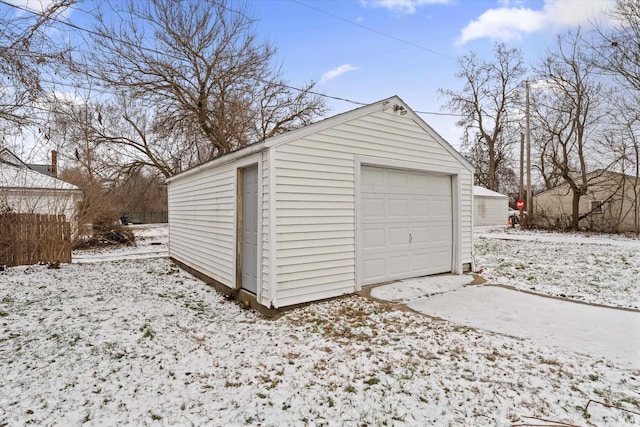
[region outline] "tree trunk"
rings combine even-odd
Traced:
[[[577,189],[572,189],[573,196],[572,203],[572,216],[571,231],[578,231],[579,215],[579,205],[581,194]]]
[[[495,142],[488,137],[485,137],[488,147],[489,162],[488,167],[489,167],[488,174],[488,189],[498,192],[497,184],[496,171],[496,161]]]

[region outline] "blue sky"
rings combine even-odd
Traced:
[[[362,103],[371,103],[397,94],[418,112],[447,113],[441,107],[446,101],[437,94],[438,88],[459,89],[462,84],[455,76],[458,58],[472,50],[481,58],[490,60],[495,42],[503,41],[522,50],[527,65],[535,64],[547,49],[554,46],[556,34],[578,26],[589,27],[591,21],[601,19],[611,0],[247,0],[248,11],[256,20],[256,29],[260,37],[272,43],[277,49],[283,76],[293,85],[301,85],[311,80],[318,81],[317,92]],[[456,117],[428,114],[420,114],[430,125],[455,147],[459,148],[462,130],[455,127]],[[85,0],[68,12],[66,18],[79,25],[90,29],[87,11],[92,9],[93,0]],[[352,103],[328,99],[329,116],[358,107]],[[7,0],[17,5],[38,9],[52,0]]]
[[[604,0],[378,0],[258,0],[249,2],[259,33],[277,47],[284,75],[296,85],[312,79],[317,80],[319,92],[360,102],[374,102],[392,95],[400,95],[414,110],[441,113],[445,100],[437,94],[438,88],[459,89],[463,83],[454,77],[458,68],[457,59],[472,50],[482,58],[490,59],[495,41],[503,41],[522,50],[526,64],[534,64],[547,49],[553,47],[558,33],[579,25],[586,26],[601,16],[610,1]],[[458,148],[462,131],[455,126],[455,117],[421,114],[424,119],[453,145]],[[346,102],[328,100],[334,114],[356,107]]]

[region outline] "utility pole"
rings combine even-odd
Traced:
[[[523,200],[524,192],[524,149],[525,137],[524,133],[521,133],[520,149],[520,172],[519,179],[520,177],[519,184],[519,200]],[[523,209],[520,209],[520,220],[522,220],[524,216],[523,213]]]
[[[527,196],[526,200],[527,218],[527,227],[531,228],[533,221],[533,203],[532,199],[531,176],[531,140],[530,117],[530,81],[526,79],[526,133],[527,155]]]

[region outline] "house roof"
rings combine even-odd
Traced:
[[[12,152],[8,148],[4,148],[0,150],[0,163],[10,164],[19,167],[29,167]]]
[[[52,170],[52,166],[48,164],[27,164],[27,166],[31,169],[40,173],[54,177],[56,177]]]
[[[470,171],[475,170],[472,165],[420,117],[398,96],[395,95],[386,99],[333,116],[303,127],[267,139],[222,156],[187,170],[167,179],[168,183],[179,177],[187,176],[203,170],[213,168],[262,151],[270,147],[277,146],[306,136],[337,125],[387,108],[393,108],[397,105],[419,126],[428,134],[433,137],[436,142],[440,144],[465,167]]]
[[[45,174],[36,171],[31,169],[16,156],[6,149],[0,150],[0,189],[32,189],[53,190],[76,191],[82,191],[79,187]]]
[[[499,198],[508,198],[508,196],[485,188],[480,186],[474,186],[474,196],[490,197]]]
[[[637,180],[635,176],[614,171],[607,170],[603,169],[596,169],[586,174],[586,178],[590,185],[602,183],[608,179],[612,179],[615,177],[616,179]],[[552,191],[556,191],[562,187],[567,187],[570,185],[565,181],[550,188],[533,195],[534,198],[544,194]]]

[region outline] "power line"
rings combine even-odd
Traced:
[[[305,3],[299,0],[290,0],[292,2],[308,8],[315,11],[326,15],[355,26],[377,34],[395,41],[414,47],[445,58],[455,60],[455,58],[443,53],[425,47],[416,43],[402,39],[393,35],[381,31],[358,23],[327,11]]]
[[[65,25],[76,30],[90,34],[94,36],[106,38],[114,42],[123,44],[144,51],[167,57],[167,56],[180,61],[185,59],[174,56],[169,53],[143,46],[118,38],[108,34],[88,29],[64,20],[59,19],[59,16],[50,17],[55,22]],[[297,0],[291,0],[293,2],[333,17],[343,21],[389,38],[447,58],[454,59],[446,55],[419,45],[379,31],[374,29],[348,20],[339,16],[314,7]],[[368,103],[331,95],[316,91],[311,91],[282,83],[278,83],[279,86],[300,92],[304,92],[325,98],[339,101],[361,106],[369,105]],[[106,91],[103,89],[83,87],[77,84],[72,84],[42,80],[46,83],[73,88],[87,90],[109,95],[118,95],[117,93]],[[5,0],[0,0],[1,4],[38,16],[43,16],[39,12],[24,6],[12,4]],[[419,114],[442,116],[459,116],[461,114],[413,110]],[[274,83],[263,79],[256,79],[262,83]]]
[[[142,50],[150,52],[158,55],[171,57],[177,60],[183,60],[183,58],[179,58],[171,55],[166,52],[162,52],[148,47],[137,45],[129,41],[114,37],[109,34],[103,33],[85,28],[67,21],[58,19],[58,17],[52,17],[51,19],[55,22],[62,24],[74,29],[99,37],[108,39],[114,42],[119,43]],[[12,4],[5,0],[0,0],[0,3],[13,8],[39,16],[43,16],[42,14],[32,9],[22,6]]]
[[[45,83],[79,89],[98,92],[100,94],[116,96],[121,94],[111,92],[98,88],[93,88],[77,84],[73,84],[44,80]],[[313,91],[305,91],[308,93],[326,98],[361,106],[365,106],[371,104],[364,102],[358,101],[347,98],[330,95],[324,93]],[[416,114],[421,114],[439,116],[447,116],[460,117],[463,115],[456,113],[452,113],[428,111],[413,110]],[[303,89],[298,88],[284,84],[279,84],[279,86],[299,91],[303,91]]]

